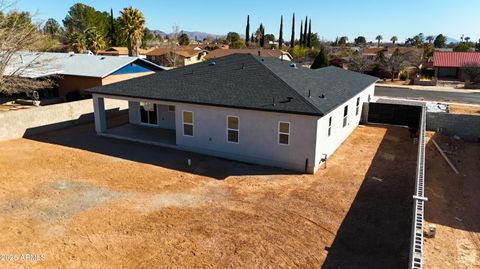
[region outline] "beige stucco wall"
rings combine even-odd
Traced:
[[[127,80],[138,77],[154,74],[156,72],[151,71],[149,72],[136,73],[128,74],[114,75],[110,75],[102,79],[102,85],[106,85],[117,82]]]
[[[66,75],[62,76],[58,79],[59,93],[60,96],[66,96],[66,94],[70,92],[79,91],[81,95],[85,94],[85,90],[90,88],[109,84],[130,79],[143,76],[148,75],[154,74],[156,72],[150,71],[151,72],[134,73],[130,74],[110,75],[103,78],[80,76],[72,76]]]
[[[0,112],[0,141],[20,138],[27,134],[36,134],[61,128],[75,124],[93,121],[93,106],[92,99],[78,101],[58,104],[41,107],[34,107],[30,109],[12,111]],[[105,105],[106,110],[123,110],[128,108],[128,102],[123,100],[107,99]]]

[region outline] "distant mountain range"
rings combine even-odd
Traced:
[[[198,40],[202,40],[208,36],[211,36],[215,38],[218,37],[224,36],[225,35],[211,34],[206,32],[192,31],[188,31],[182,30],[181,33],[186,33],[189,37],[191,40],[195,40],[195,38]],[[151,30],[153,34],[160,35],[163,37],[167,36],[165,35],[170,35],[171,33],[169,34],[163,31],[159,30]]]

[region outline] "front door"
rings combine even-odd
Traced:
[[[157,105],[152,103],[144,102],[140,102],[140,121],[143,123],[152,125],[156,125],[158,124],[157,117]]]

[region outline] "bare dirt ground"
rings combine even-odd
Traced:
[[[469,105],[453,104],[449,104],[449,113],[456,114],[476,115],[480,116],[480,105]]]
[[[328,161],[328,168],[311,175],[296,174],[284,170],[240,163],[173,150],[95,136],[92,125],[83,125],[30,138],[0,142],[0,254],[20,259],[12,261],[0,260],[1,268],[287,268],[405,268],[408,258],[417,145],[413,144],[406,129],[396,127],[370,126],[357,128],[354,132]],[[37,261],[25,261],[23,254],[41,255]],[[186,165],[186,158],[192,158],[192,167]]]
[[[437,230],[436,237],[432,239],[425,239],[425,268],[480,268],[480,144],[464,142],[429,132],[429,139],[433,138],[447,154],[448,157],[460,172],[457,176],[430,141],[427,145],[426,152],[426,196],[430,199],[426,204],[426,228],[430,224],[436,225]]]

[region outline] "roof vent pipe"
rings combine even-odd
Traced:
[[[323,99],[325,98],[325,95],[323,94],[322,93],[319,97]]]
[[[243,62],[242,66],[242,70],[245,69],[245,64]]]
[[[308,93],[308,97],[311,98],[311,90],[309,90]]]
[[[272,105],[275,106],[275,98],[273,96],[272,101]]]

